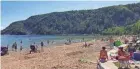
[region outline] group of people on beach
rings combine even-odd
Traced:
[[[12,46],[12,51],[17,51],[17,43],[15,41]],[[22,45],[22,40],[20,43],[20,50],[21,52],[23,48]]]
[[[128,63],[126,64],[127,66],[125,67],[129,67],[129,60],[133,60],[134,59],[140,61],[140,58],[137,57],[140,57],[140,43],[137,43],[137,41],[138,41],[136,37],[133,37],[131,40],[131,41],[126,38],[124,40],[124,44],[128,44],[127,48],[124,49],[124,47],[118,47],[117,57],[116,55],[115,59],[119,61],[120,65],[120,69],[121,68],[123,64]],[[102,50],[100,52],[99,61],[102,63],[106,62],[108,59],[108,55],[106,49],[106,47],[102,47]],[[111,50],[113,45],[114,47],[114,42],[116,41],[111,38],[109,41],[110,41],[111,48]],[[136,45],[133,45],[134,44]],[[138,55],[135,55],[136,54]]]
[[[37,52],[38,47],[35,43],[34,41],[34,43],[30,45],[30,50],[31,48],[30,53],[33,52]],[[14,42],[12,46],[12,51],[18,52],[17,51],[17,46],[18,46],[16,42]],[[44,51],[43,46],[44,48],[44,43],[42,42],[40,43],[41,49],[41,51]],[[20,50],[19,48],[20,52],[23,50],[22,40],[20,43]],[[48,41],[48,43],[49,43],[49,42]]]
[[[12,51],[16,51],[14,52],[20,51],[20,53],[23,49],[23,43],[21,39],[20,43],[14,42],[12,45]],[[35,42],[29,46],[30,48],[30,53],[39,51],[38,48],[37,44]],[[72,38],[66,39],[67,42],[64,44],[68,45],[72,43]],[[43,46],[44,48],[44,43],[42,42],[40,42],[40,45],[41,51],[44,51]],[[48,46],[50,44],[52,44],[56,41],[52,41],[48,40],[47,41]],[[4,50],[5,48],[8,53],[8,49],[9,45],[6,46],[8,47],[4,47]],[[84,41],[84,37],[82,40]],[[31,40],[30,38],[29,40]],[[19,50],[18,48],[19,46]],[[18,46],[18,44],[19,44],[19,45]]]

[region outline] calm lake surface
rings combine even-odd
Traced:
[[[69,41],[66,41],[70,38],[72,41],[73,42],[82,42],[84,37],[84,41],[92,40],[94,37],[92,36],[62,36],[48,35],[1,35],[1,46],[7,46],[7,44],[10,49],[11,49],[12,44],[15,42],[17,43],[19,49],[20,44],[21,46],[20,42],[22,41],[22,44],[23,48],[29,48],[30,44],[33,44],[35,42],[36,45],[40,46],[40,42],[43,41],[45,46],[50,46],[64,44],[64,43]],[[49,44],[47,43],[49,40]]]

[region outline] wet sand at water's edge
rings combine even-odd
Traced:
[[[1,56],[1,61],[2,69],[96,69],[96,56],[98,56],[102,46],[107,46],[108,44],[107,42],[103,42],[99,40],[98,40],[95,42],[91,41],[87,43],[92,43],[94,44],[89,47],[83,47],[84,42],[78,43],[72,43],[71,45],[67,45],[55,46],[47,48],[45,46],[44,51],[44,52],[30,54],[26,54],[29,53],[29,51],[21,52],[22,53],[16,52],[10,52],[9,55],[3,56]]]

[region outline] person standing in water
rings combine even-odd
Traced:
[[[14,51],[14,42],[12,46],[12,51]]]
[[[43,46],[44,48],[44,43],[42,41],[41,44],[41,50],[44,51]]]
[[[34,45],[36,49],[36,51],[38,47],[35,43],[35,41],[33,45]]]
[[[22,41],[19,43],[21,44],[20,47],[20,52],[21,52],[23,48],[22,45]]]
[[[12,52],[14,48],[15,51],[17,51],[17,43],[15,42],[12,46]]]

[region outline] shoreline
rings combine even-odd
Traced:
[[[21,53],[17,53],[13,52],[12,55],[10,52],[10,54],[5,56],[1,56],[2,69],[78,69],[76,68],[81,69],[95,69],[96,67],[96,58],[102,46],[106,46],[108,44],[99,40],[95,41],[97,42],[89,41],[86,43],[92,43],[94,44],[89,47],[86,47],[88,48],[83,47],[83,43],[85,42],[75,43],[70,44],[72,45],[63,45],[47,47],[44,47],[44,52],[29,54],[24,54],[27,53],[28,51]],[[82,59],[87,60],[92,62],[84,62],[80,60],[84,60]]]

